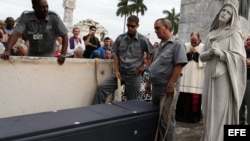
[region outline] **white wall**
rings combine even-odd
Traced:
[[[19,115],[57,110],[87,106],[91,105],[97,84],[101,82],[112,74],[113,66],[113,60],[80,59],[67,58],[65,63],[62,65],[58,65],[56,58],[20,57],[13,56],[7,61],[0,59],[0,118]]]

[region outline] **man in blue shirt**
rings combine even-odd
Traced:
[[[99,48],[97,49],[100,51],[101,59],[106,59],[106,55],[104,54],[106,54],[106,50],[111,50],[112,52],[112,47],[110,46],[111,40],[109,37],[105,37],[104,40],[104,46],[102,46]]]

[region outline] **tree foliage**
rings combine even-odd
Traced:
[[[125,16],[124,19],[124,27],[123,32],[125,32],[126,16],[127,18],[127,16],[132,14],[132,11],[129,5],[128,4],[129,0],[118,0],[121,1],[117,4],[118,10],[117,8],[116,14],[117,16],[121,16],[121,17]]]
[[[143,0],[131,0],[132,4],[129,6],[131,6],[131,10],[136,13],[137,17],[140,12],[142,16],[143,15],[145,14],[145,11],[147,11],[147,7],[143,2]]]
[[[172,8],[171,11],[167,10],[163,10],[163,14],[166,14],[166,19],[170,20],[170,21],[172,24],[173,29],[173,33],[175,36],[178,32],[179,24],[180,17],[180,13],[176,13],[175,10],[175,8]]]
[[[116,12],[116,16],[120,16],[123,17],[124,15],[124,28],[123,32],[125,32],[125,29],[126,19],[128,16],[133,14],[134,12],[138,16],[139,13],[141,13],[141,15],[144,15],[147,10],[147,8],[145,4],[142,2],[145,0],[119,0],[118,4],[117,5],[118,8]]]

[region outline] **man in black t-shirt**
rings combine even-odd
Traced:
[[[90,26],[89,30],[89,34],[83,37],[84,42],[86,47],[83,57],[86,58],[90,58],[91,53],[95,50],[99,48],[101,46],[100,43],[99,39],[94,35],[96,31],[96,27],[94,26]]]

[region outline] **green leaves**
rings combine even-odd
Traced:
[[[133,14],[134,13],[136,13],[137,17],[140,12],[142,16],[143,15],[145,14],[145,11],[147,11],[147,7],[146,6],[143,2],[143,0],[119,0],[118,5],[117,3],[118,10],[117,8],[116,14],[117,16],[121,16],[121,17],[125,16],[124,23],[124,33],[125,31],[126,17]]]
[[[176,13],[175,10],[175,8],[172,8],[171,11],[167,10],[163,10],[163,14],[166,14],[166,19],[170,20],[172,24],[173,29],[173,33],[175,36],[178,32],[179,23],[180,17],[180,13]]]

